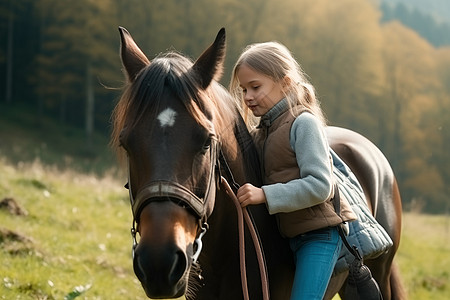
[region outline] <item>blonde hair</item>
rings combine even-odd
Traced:
[[[265,42],[261,43],[252,44],[246,47],[238,59],[233,69],[229,89],[234,98],[240,100],[242,104],[243,113],[246,123],[252,125],[256,122],[255,118],[249,119],[248,109],[244,103],[244,96],[237,75],[240,66],[245,65],[257,72],[269,77],[275,82],[280,82],[283,80],[287,85],[284,91],[285,96],[291,108],[295,106],[299,105],[308,109],[325,125],[326,121],[323,113],[320,107],[320,103],[316,96],[315,90],[312,84],[308,81],[306,73],[302,69],[289,50],[283,44],[276,42]]]

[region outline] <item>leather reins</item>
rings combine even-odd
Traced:
[[[257,256],[261,280],[263,296],[264,300],[270,300],[268,276],[262,247],[255,227],[252,221],[249,213],[246,207],[242,207],[235,194],[226,180],[222,175],[221,180],[221,184],[226,188],[224,189],[235,205],[237,211],[238,219],[239,243],[240,262],[241,282],[244,299],[249,300],[247,278],[245,260],[245,240],[244,219],[250,232]]]
[[[250,214],[246,207],[241,207],[240,203],[236,196],[236,193],[240,186],[235,180],[232,172],[221,149],[220,148],[219,160],[231,182],[234,189],[234,191],[230,186],[226,178],[222,175],[220,182],[224,187],[227,194],[233,202],[236,208],[238,219],[239,246],[240,260],[241,283],[243,292],[244,300],[249,300],[246,268],[245,261],[245,238],[244,219],[251,235],[257,257],[259,268],[262,286],[263,300],[270,300],[269,283],[263,249],[262,248],[262,244],[259,238],[256,227],[253,222]]]

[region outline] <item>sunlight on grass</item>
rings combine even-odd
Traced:
[[[118,182],[111,178],[99,178],[67,171],[57,172],[37,164],[12,167],[0,161],[0,171],[5,179],[0,184],[0,198],[11,197],[27,210],[28,216],[14,216],[0,211],[2,222],[1,226],[27,237],[33,242],[24,251],[19,243],[15,249],[1,245],[0,254],[2,262],[0,269],[1,279],[4,283],[0,285],[0,299],[21,299],[62,299],[77,287],[92,285],[81,297],[88,299],[147,299],[132,270],[131,249],[131,239],[129,235],[130,217],[130,209],[126,193]]]

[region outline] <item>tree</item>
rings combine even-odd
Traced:
[[[5,102],[9,105],[29,96],[29,89],[23,89],[23,85],[27,80],[27,76],[31,62],[31,57],[35,47],[36,38],[34,38],[33,21],[26,22],[27,18],[32,19],[32,0],[23,0],[19,1],[9,0],[0,3],[0,18],[6,21],[0,24],[0,39],[1,43],[0,56],[0,66],[1,70],[0,79],[2,83],[0,86],[1,94]]]
[[[12,74],[13,66],[13,46],[14,24],[14,7],[13,0],[9,0],[9,9],[7,39],[6,62],[6,86],[5,101],[8,103],[12,102],[12,82],[13,78]]]
[[[429,198],[436,196],[433,191],[442,190],[443,184],[442,178],[435,168],[431,167],[431,158],[437,139],[436,133],[431,127],[427,126],[430,116],[435,117],[437,113],[436,108],[436,99],[434,94],[430,92],[438,88],[439,82],[435,76],[436,63],[434,59],[435,51],[430,45],[415,33],[396,22],[391,22],[383,26],[385,41],[383,46],[386,72],[385,96],[392,104],[390,114],[384,116],[386,122],[391,122],[391,148],[394,168],[402,180],[406,192],[404,194],[407,201],[414,197]],[[427,176],[423,175],[426,169]]]
[[[96,95],[104,93],[104,86],[94,83],[93,80],[111,82],[117,77],[110,67],[113,65],[113,56],[118,58],[117,51],[118,47],[111,47],[113,32],[108,33],[110,29],[114,28],[115,18],[115,12],[111,8],[112,1],[107,0],[99,1],[82,0],[66,2],[51,0],[41,0],[35,3],[41,19],[41,45],[40,52],[36,59],[37,66],[36,71],[37,91],[43,102],[42,106],[54,111],[59,107],[60,121],[74,124],[78,126],[82,126],[84,118],[87,136],[93,132]],[[99,19],[97,15],[102,15],[105,19]],[[88,99],[86,102],[80,99]]]

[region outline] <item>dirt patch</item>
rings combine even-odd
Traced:
[[[14,198],[4,198],[4,199],[0,201],[0,210],[2,210],[8,212],[13,215],[22,216],[24,216],[28,215],[28,212],[20,206]]]
[[[32,243],[32,240],[29,238],[25,236],[11,230],[4,228],[0,228],[0,244],[15,242],[26,243]]]
[[[34,255],[41,256],[40,252],[35,249],[33,240],[26,236],[8,229],[4,228],[0,228],[0,248],[3,248],[7,252],[12,255]]]

